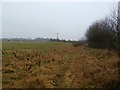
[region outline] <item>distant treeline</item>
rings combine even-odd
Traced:
[[[69,40],[62,39],[50,38],[33,38],[35,39],[29,38],[2,38],[2,41],[11,41],[24,42],[33,42],[31,41],[38,42],[48,42],[52,41],[57,42],[75,42],[77,41]]]

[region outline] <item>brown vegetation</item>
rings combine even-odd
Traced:
[[[117,87],[118,85],[118,73],[117,60],[118,60],[117,56],[113,50],[109,55],[106,50],[102,49],[94,49],[86,47],[83,45],[79,47],[75,47],[70,44],[68,44],[68,45],[55,47],[51,47],[44,53],[39,50],[35,49],[31,49],[22,51],[22,49],[18,50],[4,50],[3,57],[3,88],[58,88],[62,87],[67,88],[96,88]]]

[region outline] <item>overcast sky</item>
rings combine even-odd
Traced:
[[[113,9],[117,3],[109,2],[66,2],[48,2],[44,3],[40,2],[21,2],[17,3],[13,2],[5,2],[7,3],[3,3],[1,9],[2,7],[2,37],[7,38],[15,38],[13,37],[22,38],[36,38],[34,37],[56,38],[56,33],[59,33],[59,37],[62,39],[67,39],[78,40],[83,37],[88,27],[95,21],[103,18],[109,14],[110,13],[110,9]]]

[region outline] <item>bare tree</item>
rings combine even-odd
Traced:
[[[91,47],[103,48],[107,48],[109,51],[116,46],[114,44],[113,41],[115,40],[115,36],[114,38],[116,32],[114,31],[112,25],[114,24],[110,25],[112,24],[109,22],[113,20],[109,20],[111,19],[107,17],[94,23],[90,26],[89,27],[86,33],[86,36],[88,41],[88,45]]]
[[[118,55],[120,58],[120,1],[118,4],[118,11],[117,24],[117,45],[118,43],[117,47]]]
[[[120,1],[118,4],[118,8],[116,9],[111,10],[111,11],[110,15],[105,18],[102,20],[100,20],[94,23],[90,26],[89,27],[86,33],[86,36],[89,43],[89,46],[102,48],[106,48],[110,51],[111,49],[115,49],[117,52],[120,58]]]
[[[116,50],[118,54],[119,58],[120,56],[120,3],[119,1],[118,6],[116,9],[111,10],[111,13],[109,17],[111,19],[110,23],[112,27],[112,29],[117,33],[115,34],[116,40]]]

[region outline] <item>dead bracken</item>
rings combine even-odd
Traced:
[[[117,54],[113,51],[111,51],[111,55],[107,54],[107,51],[104,49],[95,49],[87,47],[84,45],[78,46],[80,47],[75,47],[68,43],[69,44],[60,43],[62,44],[56,43],[52,43],[54,44],[46,47],[44,47],[44,45],[38,48],[40,49],[34,49],[36,48],[31,46],[31,48],[29,49],[19,49],[15,48],[10,50],[10,49],[7,50],[3,45],[3,49],[4,48],[2,52],[4,54],[2,59],[3,65],[2,72],[3,72],[2,76],[3,82],[3,88],[61,88],[59,87],[68,88],[104,88],[108,87],[113,88],[118,86],[118,69],[117,65],[118,59]],[[24,48],[28,48],[25,45]]]

